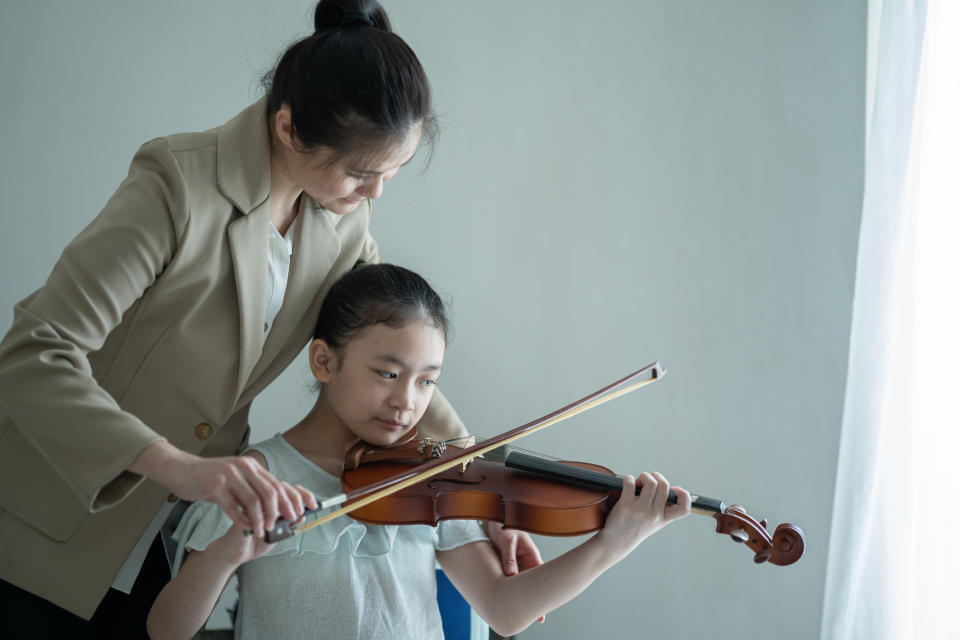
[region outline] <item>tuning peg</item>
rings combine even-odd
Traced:
[[[762,519],[760,522],[761,527],[766,530],[767,526],[767,521],[766,519]]]
[[[756,554],[754,558],[754,562],[758,564],[766,562],[770,558],[772,549],[769,547],[762,547]]]
[[[745,543],[749,538],[749,536],[745,530],[741,528],[739,528],[730,532],[730,537],[736,542],[741,543]]]

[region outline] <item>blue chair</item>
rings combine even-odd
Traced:
[[[445,640],[488,640],[490,633],[488,625],[472,610],[467,602],[450,581],[439,567],[436,571],[437,591],[437,598],[443,626]]]

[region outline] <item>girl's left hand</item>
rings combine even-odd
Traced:
[[[636,479],[629,475],[624,476],[621,497],[611,510],[606,520],[605,525],[598,535],[603,539],[604,543],[617,550],[619,556],[623,557],[645,539],[669,523],[690,514],[691,498],[689,492],[679,487],[672,487],[664,476],[656,472],[651,473],[643,472]],[[677,496],[677,504],[668,504],[667,499],[671,489]],[[637,495],[635,489],[641,486],[641,491]]]

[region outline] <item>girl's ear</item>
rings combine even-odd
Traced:
[[[330,382],[332,372],[336,371],[336,353],[323,339],[314,339],[311,343],[309,349],[309,362],[311,370],[315,378],[321,383],[325,384]]]

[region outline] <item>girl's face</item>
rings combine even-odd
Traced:
[[[374,157],[363,160],[347,156],[331,164],[330,160],[334,155],[334,150],[326,147],[306,152],[300,151],[290,135],[289,125],[284,129],[285,107],[278,112],[277,136],[282,143],[278,148],[279,155],[277,159],[284,175],[292,186],[301,189],[318,203],[333,213],[342,215],[354,211],[364,199],[378,199],[383,191],[384,182],[395,176],[401,167],[413,157],[421,139],[421,127],[416,127],[403,142]]]
[[[339,354],[327,350],[330,360],[325,367],[326,377],[323,392],[329,405],[346,428],[355,436],[376,446],[386,446],[394,443],[418,423],[428,405],[441,370],[445,347],[444,335],[431,322],[413,321],[397,329],[381,324],[367,327],[349,341]]]

